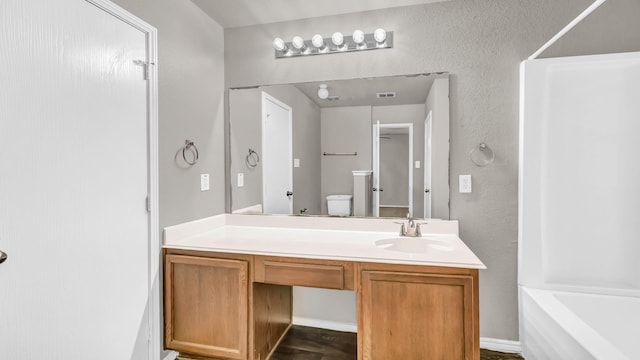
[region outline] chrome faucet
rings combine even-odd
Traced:
[[[417,237],[422,237],[420,226],[422,224],[427,224],[425,223],[418,223],[412,218],[407,213],[407,223],[401,222],[397,222],[402,225],[399,234],[400,236]]]

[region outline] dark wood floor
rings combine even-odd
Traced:
[[[353,360],[357,358],[357,338],[355,333],[341,332],[315,328],[298,326],[292,326],[289,331],[272,356],[271,360]],[[523,358],[516,354],[508,354],[481,349],[481,360],[523,360]]]

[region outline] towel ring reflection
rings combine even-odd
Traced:
[[[182,156],[184,160],[187,164],[191,166],[195,165],[198,161],[199,157],[199,153],[198,150],[193,141],[187,139],[186,141],[185,139],[185,144],[182,149]],[[191,152],[192,156],[192,160],[188,160],[186,154],[187,152]]]
[[[495,155],[493,150],[483,142],[479,144],[479,146],[473,149],[470,154],[471,159],[474,164],[480,167],[486,166],[490,164],[494,161]]]
[[[252,149],[249,148],[249,150],[248,154],[245,158],[246,165],[251,168],[255,168],[258,164],[260,162],[260,158],[258,153]]]

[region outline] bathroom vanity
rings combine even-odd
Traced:
[[[345,219],[311,217],[231,215],[226,214],[175,226],[165,229],[164,261],[165,301],[165,347],[179,352],[184,359],[268,359],[292,323],[292,286],[302,286],[356,291],[358,314],[358,359],[479,359],[478,270],[485,267],[458,237],[457,221],[432,221],[422,226],[422,238],[398,237],[399,225],[388,219]]]

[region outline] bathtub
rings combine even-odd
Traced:
[[[524,357],[528,360],[640,360],[640,298],[634,297],[551,291],[520,287],[520,299],[522,312],[521,323],[521,338]]]

